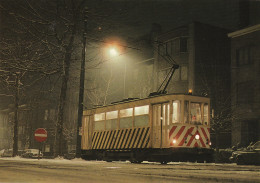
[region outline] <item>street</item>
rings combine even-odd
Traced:
[[[43,159],[39,160],[35,159],[9,158],[0,158],[0,182],[32,182],[36,183],[43,182],[56,182],[54,183],[65,182],[123,182],[179,182],[260,182],[260,166],[239,166],[235,164],[218,164],[210,163],[212,164],[200,163],[170,163],[166,165],[162,165],[158,163],[145,162],[140,164],[132,164],[129,162],[115,162],[93,161],[85,161],[80,159],[70,160],[57,159],[53,160]]]

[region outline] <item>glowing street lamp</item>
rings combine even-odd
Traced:
[[[109,51],[110,55],[113,56],[118,56],[118,50],[117,52],[116,48],[110,48]]]

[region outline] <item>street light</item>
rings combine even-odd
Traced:
[[[110,48],[109,52],[111,56],[118,56],[118,50],[117,52],[116,48]]]

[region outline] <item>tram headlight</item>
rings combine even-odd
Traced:
[[[197,133],[195,136],[196,141],[197,139],[198,141],[200,137]]]
[[[210,141],[209,143],[210,147],[212,144]]]
[[[176,144],[177,140],[176,142],[176,139],[173,139],[173,144]]]

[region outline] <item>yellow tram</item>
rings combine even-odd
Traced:
[[[132,162],[153,161],[157,161],[162,163],[166,163],[172,161],[212,161],[212,152],[210,138],[210,99],[206,97],[180,94],[168,94],[164,95],[155,96],[143,99],[132,99],[119,102],[109,105],[86,110],[83,112],[82,133],[82,142],[81,146],[83,159],[94,159],[110,161],[117,160],[128,160]]]

